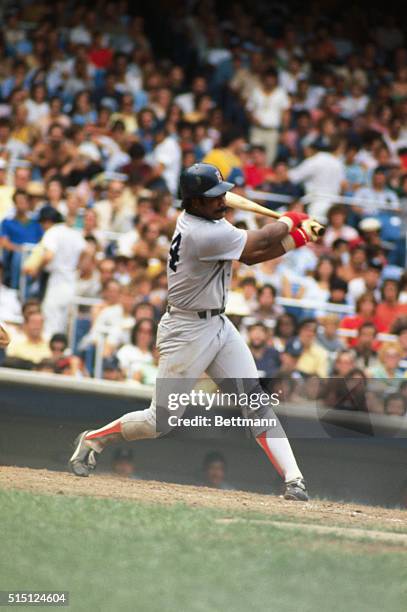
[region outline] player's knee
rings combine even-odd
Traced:
[[[250,428],[252,435],[256,438],[261,434],[265,432],[270,432],[271,435],[275,434],[276,430],[280,425],[276,415],[271,404],[271,399],[269,395],[261,386],[260,382],[257,380],[252,386],[248,394],[248,402],[243,411],[245,417],[250,420]]]
[[[141,439],[149,439],[158,437],[159,434],[154,421],[151,417],[151,409],[129,413],[120,419],[121,423],[121,431],[125,440],[129,441]]]

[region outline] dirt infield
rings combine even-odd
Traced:
[[[372,527],[407,533],[407,514],[405,510],[390,509],[354,504],[343,504],[335,502],[315,500],[308,503],[289,502],[279,497],[239,491],[227,491],[152,481],[130,480],[108,475],[93,475],[88,478],[77,478],[69,473],[45,470],[14,467],[0,467],[0,489],[15,489],[35,493],[41,493],[53,495],[86,496],[138,501],[150,504],[170,505],[180,503],[195,507],[220,509],[225,511],[259,513],[264,515],[289,517],[301,521],[325,525],[341,525],[354,528]]]

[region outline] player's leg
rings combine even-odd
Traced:
[[[129,441],[159,437],[169,431],[168,416],[181,416],[185,409],[181,407],[169,413],[169,399],[172,393],[189,393],[214,357],[218,348],[216,341],[220,327],[219,322],[213,320],[206,325],[202,322],[197,322],[190,334],[182,339],[181,333],[174,334],[175,321],[166,326],[161,326],[161,334],[159,338],[160,359],[156,383],[151,403],[148,409],[128,413],[116,420],[98,429],[82,432],[75,441],[75,450],[70,460],[71,469],[77,476],[87,476],[96,464],[96,453],[100,453],[107,445],[122,440]]]
[[[252,355],[247,345],[239,333],[229,320],[225,319],[225,325],[222,345],[215,358],[207,369],[209,375],[221,384],[222,388],[230,392],[234,386],[234,392],[252,394],[265,394],[259,382],[257,369]],[[247,410],[248,415],[258,418],[268,419],[271,423],[274,418],[277,426],[269,427],[252,427],[252,432],[257,442],[264,451],[272,464],[285,481],[286,485],[286,498],[308,500],[302,474],[298,466],[290,444],[283,428],[270,403],[253,411]]]

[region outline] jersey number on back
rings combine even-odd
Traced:
[[[181,241],[181,235],[179,232],[174,238],[171,244],[170,250],[169,253],[169,266],[175,273],[177,270],[177,264],[179,260],[179,252]]]

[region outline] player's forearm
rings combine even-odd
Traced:
[[[277,221],[277,222],[264,226],[259,232],[259,238],[256,242],[256,251],[264,251],[273,247],[279,244],[282,239],[289,233],[289,227],[285,223]]]
[[[242,262],[248,265],[253,265],[259,263],[279,257],[285,254],[285,250],[281,243],[277,243],[266,249],[260,250],[253,253],[247,256]]]

